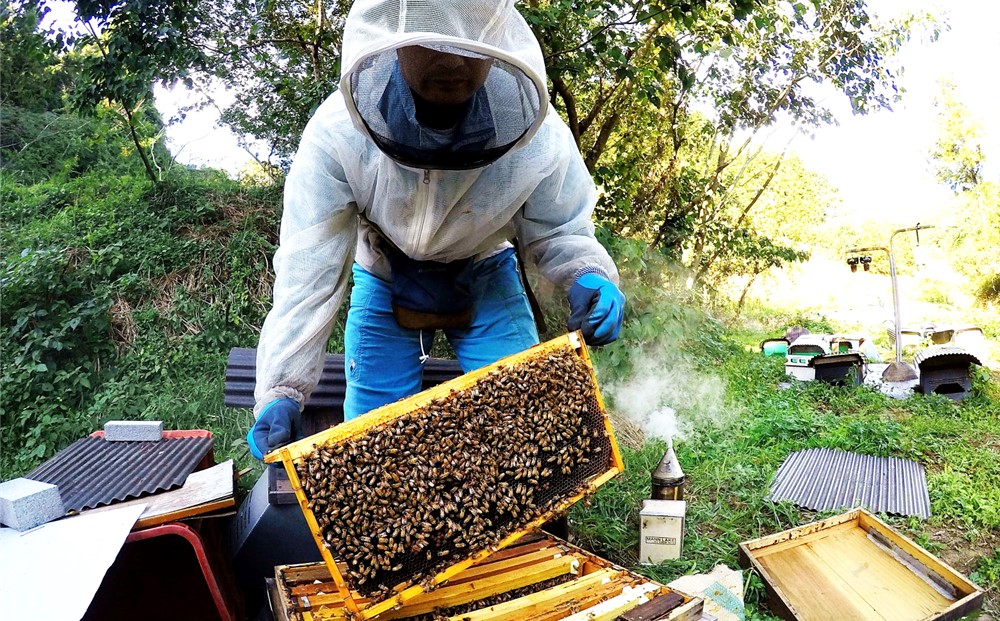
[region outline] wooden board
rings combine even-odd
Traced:
[[[82,515],[125,507],[144,504],[146,508],[133,528],[135,530],[207,513],[235,505],[234,492],[234,464],[231,459],[214,466],[189,474],[182,487],[81,512]]]
[[[624,465],[597,383],[588,352],[581,336],[576,332],[551,340],[408,398],[383,407],[308,438],[289,444],[265,456],[265,463],[282,462],[310,529],[344,604],[354,613],[369,618],[399,606],[451,578],[500,549],[510,545],[558,515],[580,500],[596,492],[597,488],[624,471]],[[490,549],[479,550],[419,584],[401,584],[394,587],[396,594],[382,601],[363,608],[342,573],[345,567],[324,542],[323,535],[298,477],[295,466],[314,452],[316,446],[337,443],[356,437],[408,414],[434,401],[470,387],[481,379],[489,377],[498,367],[510,367],[529,360],[569,349],[579,355],[589,369],[597,403],[611,448],[610,468],[585,482],[585,486],[571,497],[565,498],[536,519],[516,526],[512,532]]]
[[[772,611],[788,621],[819,621],[845,619],[893,621],[944,620],[955,619],[981,606],[983,591],[955,571],[866,511],[858,509],[845,514],[741,544],[740,557],[743,567],[755,567],[766,581]]]

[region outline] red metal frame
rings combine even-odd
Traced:
[[[212,597],[222,621],[235,621],[234,617],[227,604],[219,583],[213,571],[205,550],[202,538],[194,529],[180,522],[171,522],[132,532],[126,537],[126,543],[167,535],[177,535],[189,542],[195,554],[207,587]]]
[[[213,433],[207,430],[197,429],[192,430],[163,430],[162,437],[166,439],[185,438],[214,438]],[[202,460],[195,466],[195,471],[202,470],[211,466],[215,465],[214,454],[214,442]],[[90,433],[89,437],[94,438],[104,438],[105,434],[103,429]]]

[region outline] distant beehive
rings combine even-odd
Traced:
[[[918,352],[914,357],[914,364],[919,368],[919,390],[924,394],[942,394],[955,401],[964,399],[971,389],[971,380],[970,369],[972,364],[982,364],[978,358],[966,350],[956,346],[932,346]]]
[[[324,558],[348,608],[367,619],[413,597],[538,526],[624,469],[582,340],[573,334],[554,340],[288,446],[266,457],[268,461],[282,460]],[[352,592],[369,601],[363,611]]]

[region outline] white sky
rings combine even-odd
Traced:
[[[950,197],[950,191],[935,180],[928,153],[938,136],[933,102],[938,93],[938,79],[947,78],[954,82],[960,99],[983,128],[983,147],[990,175],[995,176],[1000,162],[1000,119],[997,102],[1000,97],[999,71],[995,66],[1000,56],[1000,4],[991,0],[956,0],[943,4],[920,0],[867,0],[871,12],[883,17],[892,17],[902,10],[915,12],[926,10],[945,19],[951,28],[942,32],[937,42],[929,43],[914,39],[901,52],[904,71],[900,83],[906,92],[894,109],[863,117],[852,116],[846,98],[830,99],[841,125],[820,128],[813,139],[798,137],[791,147],[808,167],[824,174],[842,193],[845,215],[850,217],[871,218],[900,225],[931,224]]]

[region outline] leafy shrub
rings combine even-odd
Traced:
[[[1000,274],[993,274],[995,275],[985,277],[978,286],[975,295],[977,302],[985,306],[990,303],[996,304],[1000,304]]]
[[[115,127],[113,113],[104,109],[91,119],[74,114],[47,112],[29,112],[18,108],[5,106],[0,112],[0,133],[3,137],[0,152],[2,159],[1,170],[19,183],[27,186],[47,181],[56,183],[93,171],[100,171],[112,175],[141,173],[137,158],[124,156],[131,146],[125,135]]]
[[[90,427],[80,414],[92,390],[107,372],[108,360],[114,352],[107,312],[112,302],[108,284],[101,278],[113,273],[122,255],[112,246],[92,256],[82,256],[70,249],[27,249],[4,265],[0,281],[3,309],[1,320],[4,365],[0,380],[4,388],[0,397],[4,414],[2,437],[5,465],[24,466],[75,439]]]

